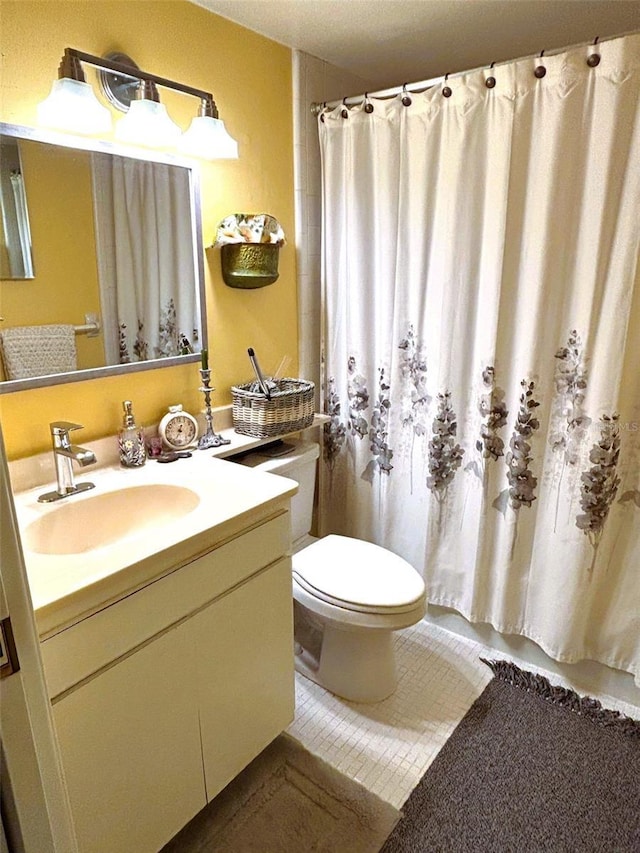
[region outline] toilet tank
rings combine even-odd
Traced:
[[[316,472],[316,462],[319,456],[319,445],[314,442],[288,440],[282,444],[269,446],[234,459],[229,460],[292,479],[299,483],[299,491],[291,498],[291,519],[292,539],[293,543],[311,531]],[[291,448],[281,455],[275,456],[287,448]]]

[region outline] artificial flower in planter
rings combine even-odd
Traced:
[[[223,279],[228,286],[242,288],[256,288],[265,286],[276,281],[278,277],[278,262],[279,250],[285,243],[284,231],[276,219],[268,214],[233,214],[228,216],[219,224],[215,246],[221,248],[221,262]]]

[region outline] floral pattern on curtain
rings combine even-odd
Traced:
[[[640,34],[599,43],[600,64],[586,64],[594,45],[550,57],[523,60],[495,68],[496,88],[487,88],[482,70],[449,81],[451,98],[439,86],[412,97],[407,107],[400,97],[373,103],[373,114],[361,108],[324,110],[319,121],[323,183],[324,345],[326,427],[321,498],[325,531],[357,536],[384,545],[409,560],[425,577],[430,602],[456,609],[472,621],[490,622],[499,631],[526,635],[558,660],[594,659],[640,676],[640,583],[640,264]],[[536,78],[533,68],[543,62],[547,74]]]

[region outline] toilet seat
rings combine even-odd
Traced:
[[[424,600],[425,588],[423,580],[411,565],[402,558],[375,544],[343,536],[330,535],[317,541],[293,556],[293,574],[296,581],[302,588],[319,600],[344,609],[362,613],[391,615],[412,612]]]

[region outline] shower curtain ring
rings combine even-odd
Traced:
[[[536,78],[541,79],[546,75],[546,69],[544,65],[540,64],[534,69],[534,74]],[[541,60],[544,56],[545,50],[542,50],[540,54]]]
[[[407,84],[405,83],[402,88],[403,95],[401,101],[403,106],[407,107],[411,105],[412,101],[407,92]]]
[[[447,98],[451,97],[452,93],[452,90],[448,85],[444,85],[443,89],[442,90],[442,95]],[[446,72],[444,79],[444,83],[446,84],[448,79],[449,74],[447,73]]]
[[[486,78],[485,83],[486,87],[490,89],[494,88],[496,84],[496,78],[492,74]],[[496,62],[492,62],[489,69],[492,73],[495,63]]]
[[[600,62],[601,58],[600,54],[595,51],[589,55],[586,61],[589,67],[596,67]],[[593,43],[594,48],[598,44],[599,36],[596,37]]]
[[[374,109],[373,105],[369,102],[368,98],[368,94],[369,93],[365,92],[364,97],[364,108],[365,112],[369,114],[373,112],[375,110]]]
[[[347,119],[349,116],[349,112],[346,103],[347,98],[345,97],[344,97],[342,102],[344,107],[341,112],[341,115],[343,119]]]

